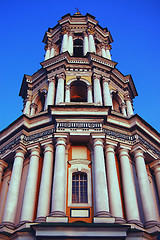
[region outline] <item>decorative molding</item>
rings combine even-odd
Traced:
[[[113,140],[125,142],[132,145],[132,146],[136,143],[141,143],[146,149],[151,151],[158,156],[160,156],[160,151],[150,143],[139,135],[137,134],[132,135],[126,134],[108,129],[106,129],[102,127],[102,123],[98,123],[90,122],[91,123],[83,122],[58,122],[54,127],[54,128],[28,136],[22,134],[17,137],[0,149],[0,154],[4,154],[7,150],[11,150],[12,149],[19,143],[23,143],[25,146],[32,143],[41,141],[50,137],[50,135],[61,130],[62,131],[69,129],[69,131],[78,129],[81,130],[85,131],[89,130],[95,132],[97,131],[102,132],[106,134],[106,138],[109,138]]]
[[[56,129],[60,130],[66,128],[71,128],[75,129],[76,128],[81,129],[85,129],[83,128],[88,129],[102,129],[102,124],[100,123],[94,123],[78,122],[59,122],[61,123],[57,123]]]
[[[157,155],[160,156],[160,151],[153,146],[147,141],[140,136],[138,134],[138,139],[141,144],[142,142],[142,145],[146,147],[148,151],[150,149],[152,151]]]
[[[123,140],[128,141],[132,141],[130,142],[136,141],[136,136],[134,135],[129,135],[125,134],[115,131],[107,129],[104,129],[103,127],[103,132],[105,132],[107,136],[109,136],[114,137],[114,138]]]

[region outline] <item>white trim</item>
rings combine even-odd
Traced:
[[[68,170],[68,207],[91,207],[92,205],[92,200],[91,183],[91,168],[88,167],[88,166],[91,162],[89,160],[85,159],[75,159],[77,160],[72,159],[72,160],[68,162],[72,165],[71,166]],[[87,181],[88,199],[88,203],[72,203],[72,174],[75,172],[83,172],[87,174]]]

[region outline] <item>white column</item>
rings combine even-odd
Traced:
[[[55,50],[53,46],[52,45],[50,52],[50,58],[54,57],[55,55]]]
[[[4,169],[7,168],[8,164],[4,161],[0,159],[0,191],[1,189],[1,183]]]
[[[97,74],[94,73],[93,76],[93,84],[94,90],[93,88],[94,92],[94,103],[100,103],[98,104],[102,105],[102,93],[101,89],[100,80],[101,76]]]
[[[30,111],[31,99],[31,95],[29,94],[27,94],[27,96],[25,100],[25,106],[23,112],[23,114],[27,114],[30,115]]]
[[[37,105],[38,104],[32,103],[30,107],[31,107],[31,115],[30,113],[31,116],[35,114],[36,113]]]
[[[49,143],[48,143],[44,145],[44,157],[42,173],[40,188],[39,197],[37,215],[37,217],[36,222],[45,221],[46,216],[50,215],[49,214],[50,207],[51,191],[52,179],[53,161],[53,144]]]
[[[122,206],[120,192],[117,173],[116,167],[115,156],[115,146],[110,144],[107,144],[105,148],[106,160],[107,177],[109,196],[109,200],[111,212],[111,215],[115,217],[117,223],[124,223],[125,221],[123,218]]]
[[[65,88],[65,102],[70,102],[70,85],[66,85]]]
[[[94,161],[94,166],[93,170],[94,180],[94,190],[93,188],[94,194],[94,203],[95,201],[94,208],[94,216],[97,217],[107,218],[110,217],[109,208],[108,191],[107,186],[106,175],[104,158],[103,145],[103,139],[99,138],[94,138],[93,141]]]
[[[89,34],[89,52],[93,53],[91,52],[96,53],[95,42],[94,43],[94,38],[92,34]]]
[[[65,196],[65,191],[66,177],[65,179],[66,174],[65,169],[66,171],[66,159],[65,155],[66,141],[66,137],[58,137],[56,140],[55,160],[54,173],[53,183],[52,198],[52,203],[51,212],[50,216],[55,217],[64,217],[66,216],[66,212],[65,201],[66,201]]]
[[[126,216],[128,223],[134,223],[140,226],[142,226],[142,223],[140,222],[140,218],[139,214],[138,205],[137,201],[135,188],[132,174],[131,169],[129,157],[129,150],[123,147],[120,147],[119,150],[119,154],[121,170],[122,180],[123,191],[124,197],[124,201],[126,212]]]
[[[138,181],[139,186],[142,205],[145,221],[145,227],[148,228],[155,226],[157,223],[156,215],[152,193],[149,185],[149,181],[147,173],[146,168],[144,157],[144,151],[138,148],[139,149],[131,150],[133,151],[136,167],[136,169]]]
[[[83,46],[83,55],[85,56],[89,51],[89,42],[87,33],[84,33],[84,37]]]
[[[33,222],[34,218],[36,203],[37,185],[38,177],[39,165],[40,153],[40,149],[38,145],[31,149],[30,161],[29,166],[26,183],[23,200],[21,216],[20,223],[21,224],[25,222]]]
[[[125,103],[121,103],[121,110],[123,115],[126,116],[127,116],[126,110],[126,106]]]
[[[101,48],[102,57],[107,58],[106,50],[105,49],[105,45],[106,44],[102,43]]]
[[[21,180],[21,178],[23,166],[24,157],[25,153],[25,149],[17,149],[15,155],[12,171],[11,178],[9,183],[9,187],[7,195],[3,217],[2,221],[2,225],[7,225],[12,228],[13,226],[14,228],[14,224],[16,213],[18,201],[19,192]]]
[[[70,32],[69,34],[68,43],[68,51],[71,56],[73,56],[73,35],[72,34],[74,33]]]
[[[110,60],[111,60],[111,53],[110,55],[111,45],[109,44],[107,44],[106,49],[106,58]]]
[[[92,89],[92,86],[91,85],[87,85],[87,102],[89,103],[93,103]]]
[[[45,51],[46,49],[45,60],[48,60],[50,57],[50,47],[47,45],[46,44]]]
[[[64,85],[65,75],[66,74],[62,73],[57,75],[58,81],[57,85],[56,98],[56,105],[62,102],[64,102]]]
[[[109,50],[107,48],[106,51],[106,58],[110,60],[111,60],[111,55]]]
[[[69,31],[65,30],[62,32],[63,36],[62,42],[61,49],[60,53],[62,53],[66,51],[68,51],[68,33],[67,32]]]
[[[156,179],[156,183],[159,197],[160,200],[160,160],[157,160],[155,161],[154,162],[150,164],[150,167],[154,170],[154,174]]]
[[[46,107],[48,107],[50,105],[54,105],[55,93],[55,76],[52,76],[52,77],[48,79],[48,85],[49,83],[48,88],[47,100]]]
[[[103,85],[103,94],[104,106],[112,106],[112,100],[109,89],[109,82],[110,80],[108,78],[104,77],[102,77],[103,83],[102,81]]]
[[[126,99],[127,113],[128,117],[132,117],[130,116],[134,115],[133,109],[130,97],[129,97],[127,94]]]

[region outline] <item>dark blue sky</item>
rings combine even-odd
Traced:
[[[41,67],[39,63],[43,61],[45,52],[42,41],[45,31],[50,27],[55,26],[62,16],[68,13],[74,14],[76,12],[75,8],[77,7],[84,16],[87,12],[96,17],[102,27],[107,27],[111,33],[114,41],[112,45],[112,60],[118,62],[117,68],[125,75],[131,74],[138,92],[138,96],[134,100],[134,112],[139,114],[142,118],[154,127],[158,131],[160,131],[160,0],[120,0],[109,1],[105,0],[94,1],[96,0],[80,1],[62,0],[56,1],[52,0],[22,0],[13,1],[9,0],[1,1],[0,6],[1,37],[0,42],[1,55],[0,60],[0,80],[1,84],[0,105],[1,114],[0,121],[0,130],[6,127],[12,122],[18,118],[22,113],[23,104],[22,100],[19,96],[19,92],[24,74],[31,75]]]

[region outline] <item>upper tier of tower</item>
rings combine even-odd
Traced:
[[[137,94],[131,75],[124,76],[116,67],[117,63],[111,60],[111,53],[110,55],[111,44],[113,41],[110,33],[107,28],[102,28],[95,19],[95,17],[89,14],[83,15],[77,13],[72,16],[68,14],[64,16],[59,20],[57,25],[46,32],[43,41],[46,45],[45,46],[46,52],[44,61],[41,64],[42,68],[31,76],[25,75],[21,86],[20,95],[24,100],[24,106],[23,113],[31,116],[48,110],[51,106],[65,106],[66,112],[74,112],[70,108],[74,106],[78,107],[86,106],[93,109],[93,111],[97,112],[97,107],[102,108],[105,113],[107,112],[106,108],[115,113],[123,116],[124,117],[129,117],[133,115],[133,111],[132,100]]]
[[[103,28],[99,25],[97,20],[95,20],[95,17],[87,13],[86,15],[82,15],[79,13],[72,15],[67,14],[61,18],[56,26],[48,29],[44,36],[43,42],[46,44],[45,48],[46,52],[45,59],[46,60],[66,51],[68,51],[71,56],[80,57],[86,56],[88,52],[94,53],[105,58],[111,59],[110,50],[112,45],[110,45],[113,41],[112,37],[110,33],[107,28]]]

